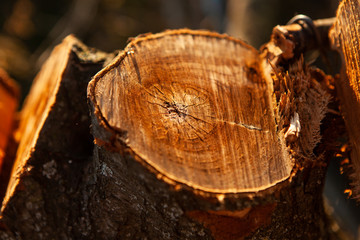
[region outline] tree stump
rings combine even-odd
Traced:
[[[351,160],[353,172],[350,177],[353,181],[353,197],[360,200],[360,148],[359,144],[360,138],[360,127],[359,123],[360,113],[360,86],[359,82],[360,76],[360,52],[358,43],[360,38],[359,32],[360,8],[360,2],[356,0],[345,0],[340,3],[337,13],[336,21],[330,33],[330,37],[334,48],[337,49],[342,57],[343,65],[341,72],[341,78],[336,83],[337,92],[341,101],[341,109],[343,117],[344,117],[351,147]]]
[[[96,238],[107,239],[216,239],[270,238],[315,239],[326,237],[326,225],[324,221],[321,192],[327,163],[313,152],[320,140],[320,123],[325,114],[329,97],[318,83],[327,77],[318,70],[307,67],[300,58],[290,69],[271,67],[264,56],[269,56],[269,52],[282,52],[279,47],[272,45],[264,48],[263,55],[241,41],[228,36],[204,31],[193,31],[185,29],[137,37],[104,69],[96,75],[89,85],[88,90],[92,115],[92,129],[95,141],[93,169],[95,185],[89,207],[94,223],[97,227]]]

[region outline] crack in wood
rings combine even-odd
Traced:
[[[134,54],[130,54],[132,62],[134,66],[138,80],[138,83],[141,84],[142,84],[142,82],[140,72],[136,58],[132,55]]]
[[[186,116],[193,118],[194,120],[203,122],[207,124],[211,124],[211,123],[200,118],[194,116],[188,113],[187,114],[187,109],[189,106],[184,105],[173,102],[171,103],[167,101],[164,101],[164,105],[158,103],[154,103],[149,101],[146,101],[151,104],[157,105],[167,110],[167,114],[171,119],[180,118],[185,119]],[[210,118],[214,120],[219,122],[223,122],[232,125],[237,125],[246,128],[250,130],[262,131],[264,130],[260,127],[252,125],[239,122],[237,122],[222,120],[212,116],[207,116]],[[194,130],[195,130],[195,126],[191,126]],[[190,125],[187,121],[184,122],[188,123]]]
[[[238,122],[234,122],[223,120],[216,119],[217,121],[221,121],[228,124],[233,125],[238,125],[240,126],[248,129],[251,130],[263,131],[263,129],[257,126],[250,125]]]

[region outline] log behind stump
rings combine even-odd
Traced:
[[[20,114],[20,125],[18,131],[21,140],[17,152],[16,159],[5,198],[2,205],[0,224],[2,230],[0,238],[15,236],[22,239],[79,239],[84,238],[90,234],[86,214],[81,209],[85,197],[82,187],[82,180],[85,169],[91,159],[93,147],[93,141],[89,130],[90,122],[86,98],[86,88],[89,81],[94,74],[102,68],[107,55],[101,52],[88,48],[73,36],[68,36],[62,43],[55,48],[37,76]]]

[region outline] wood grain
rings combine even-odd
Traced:
[[[292,166],[281,138],[277,135],[273,105],[267,83],[261,72],[260,59],[256,50],[240,41],[224,35],[200,31],[181,30],[135,38],[111,65],[97,75],[89,86],[89,95],[97,110],[99,119],[104,120],[104,125],[120,142],[128,147],[145,163],[156,170],[159,174],[179,183],[208,192],[233,193],[263,190],[289,177]]]
[[[351,155],[352,167],[354,171],[352,175],[355,197],[360,199],[360,126],[359,122],[360,116],[360,51],[359,47],[360,35],[360,27],[359,23],[360,19],[360,2],[357,0],[345,0],[340,3],[337,13],[336,21],[330,33],[330,37],[332,40],[333,47],[340,51],[343,62],[343,67],[341,71],[341,79],[336,82],[338,95],[341,101],[341,109],[344,117],[349,138],[351,145]]]
[[[91,212],[98,230],[96,237],[109,236],[126,236],[130,239],[139,239],[152,236],[156,239],[208,239],[291,239],[295,236],[300,239],[326,239],[326,225],[323,218],[322,197],[321,191],[326,169],[326,161],[313,150],[321,141],[320,124],[325,114],[329,97],[319,83],[325,79],[326,75],[307,66],[302,59],[295,59],[289,68],[268,64],[271,51],[279,47],[272,43],[273,47],[260,55],[256,50],[240,41],[229,36],[203,31],[192,31],[184,29],[140,36],[132,40],[113,62],[95,76],[88,86],[88,95],[90,102],[93,135],[95,139],[93,171],[96,175],[95,187],[90,203]],[[292,118],[298,115],[296,132],[292,140],[285,140],[284,134],[290,127]],[[198,223],[196,232],[189,228],[189,220]],[[157,228],[171,237],[162,236],[156,232]],[[146,227],[150,222],[159,227],[155,228]]]

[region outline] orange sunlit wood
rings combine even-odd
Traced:
[[[18,92],[17,88],[15,84],[4,71],[0,69],[0,173],[3,164],[3,160],[5,156],[6,152],[6,148],[9,136],[11,133],[13,125],[14,117],[18,102]]]

